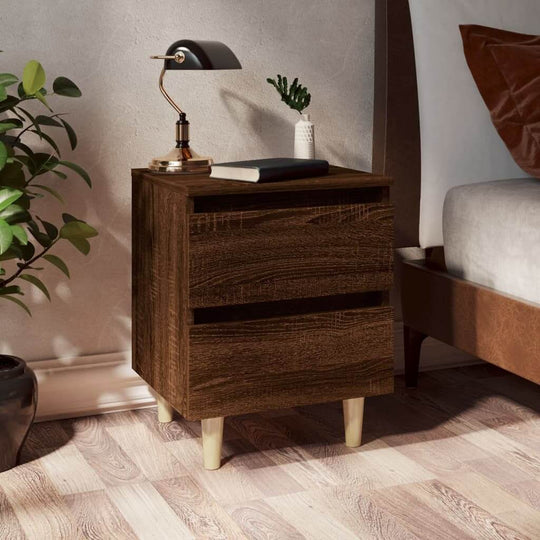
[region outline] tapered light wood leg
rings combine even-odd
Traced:
[[[357,447],[361,445],[364,407],[364,398],[355,398],[343,400],[343,408],[345,432],[345,444],[349,447]]]
[[[223,433],[224,417],[217,417],[215,418],[204,419],[201,421],[202,427],[203,453],[203,461],[205,469],[211,470],[218,469],[221,464],[221,456]]]
[[[156,394],[156,398],[158,411],[158,421],[161,423],[170,423],[173,419],[173,409],[171,405],[162,397]]]

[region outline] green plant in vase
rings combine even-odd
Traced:
[[[70,182],[70,173],[75,173],[91,188],[91,179],[82,167],[70,161],[63,159],[58,145],[53,137],[54,131],[64,132],[73,151],[77,145],[77,136],[70,124],[66,121],[63,114],[55,113],[51,107],[53,96],[80,97],[82,93],[73,82],[62,76],[54,80],[51,93],[45,90],[46,76],[43,68],[39,62],[31,59],[23,69],[22,80],[10,73],[0,73],[0,300],[12,301],[30,314],[29,308],[21,297],[25,295],[21,287],[25,283],[37,287],[50,301],[50,294],[45,284],[37,275],[44,267],[36,265],[46,263],[54,266],[69,278],[70,274],[66,263],[54,253],[54,249],[60,242],[68,242],[86,256],[90,250],[89,238],[95,237],[98,233],[92,226],[68,213],[63,213],[56,224],[42,219],[35,213],[34,204],[37,199],[51,196],[64,205],[63,197],[51,184],[52,178]],[[33,150],[31,140],[40,142],[48,147],[47,151]],[[28,109],[35,103],[46,113],[36,114]]]
[[[265,80],[277,90],[281,97],[281,101],[285,102],[291,109],[296,110],[300,115],[308,107],[311,101],[311,94],[309,93],[307,88],[298,83],[298,78],[294,79],[292,84],[288,87],[288,79],[278,74],[276,79],[268,78]]]
[[[281,101],[300,114],[302,118],[295,124],[294,147],[294,157],[302,159],[313,159],[315,156],[315,129],[309,114],[303,114],[303,112],[310,104],[311,100],[311,96],[307,88],[298,83],[298,78],[295,78],[289,87],[287,77],[278,74],[277,79],[267,78],[266,81],[274,87],[281,97]]]

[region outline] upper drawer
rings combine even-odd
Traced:
[[[386,203],[370,203],[345,205],[191,214],[190,219],[189,286],[190,304],[192,308],[303,298],[389,289],[392,285],[393,243],[393,207]]]

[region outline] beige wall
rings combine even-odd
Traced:
[[[67,196],[67,210],[97,226],[100,234],[87,258],[67,247],[57,252],[69,262],[73,279],[67,282],[54,268],[43,273],[54,294],[52,305],[30,290],[27,297],[35,315],[32,320],[13,307],[1,304],[0,350],[34,360],[124,351],[130,349],[130,167],[144,167],[150,157],[166,152],[173,142],[175,115],[156,90],[160,64],[148,58],[150,54],[163,53],[170,43],[181,38],[215,39],[227,43],[236,53],[244,67],[243,71],[170,73],[167,86],[187,112],[192,125],[192,141],[200,153],[213,155],[217,161],[291,155],[293,126],[298,114],[286,108],[264,78],[278,72],[301,79],[312,92],[312,105],[309,110],[316,125],[317,156],[341,165],[369,170],[371,152],[374,0],[169,0],[151,1],[121,0],[23,0],[7,3],[0,12],[2,35],[2,71],[20,72],[28,58],[41,61],[51,80],[59,74],[73,79],[83,91],[82,99],[50,98],[57,111],[67,111],[82,143],[71,158],[90,172],[96,187],[90,193],[76,177],[68,182],[55,181]],[[52,219],[64,210],[52,199],[41,212]]]

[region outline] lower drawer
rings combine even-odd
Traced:
[[[191,420],[312,404],[357,397],[385,394],[393,391],[393,310],[389,307],[375,307],[363,309],[357,309],[255,320],[200,324],[191,327],[189,337],[190,341],[187,405],[186,417]]]

